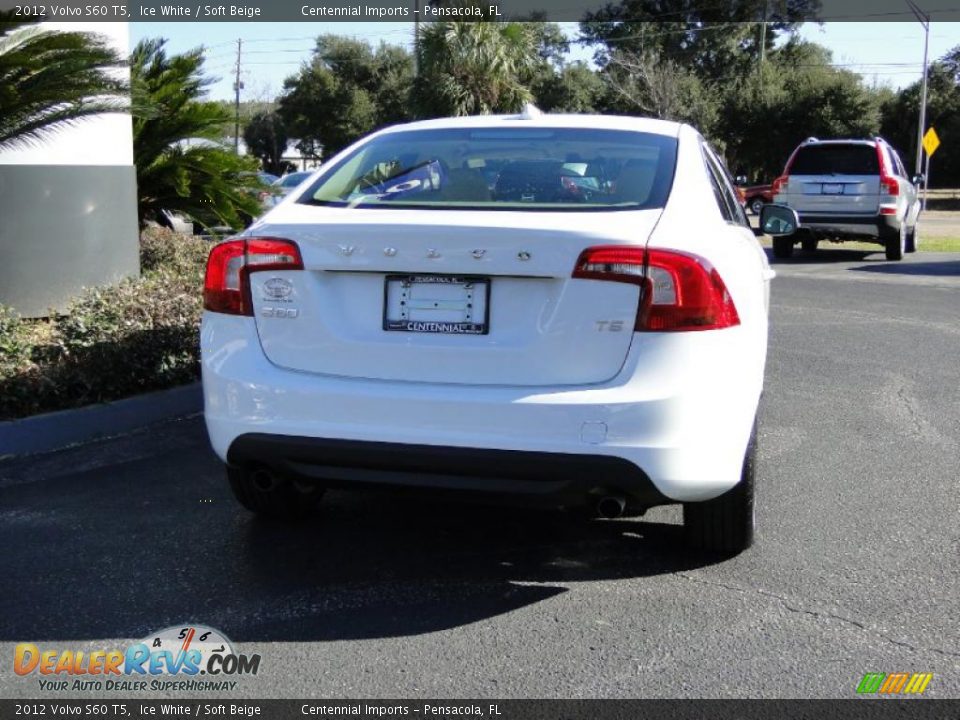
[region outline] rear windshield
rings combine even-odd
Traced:
[[[470,129],[415,130],[391,133],[372,139],[332,166],[300,199],[301,203],[348,207],[372,207],[446,209],[573,210],[663,208],[670,190],[676,161],[677,145],[676,138],[639,132],[569,128],[476,128]]]
[[[797,152],[789,169],[789,175],[879,175],[879,163],[876,147],[859,144],[836,144],[834,145],[813,145],[801,147]]]

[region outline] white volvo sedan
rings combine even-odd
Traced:
[[[520,115],[433,120],[392,127],[374,133],[338,154],[247,231],[212,248],[206,273],[201,345],[206,425],[237,500],[253,512],[282,517],[305,516],[328,487],[401,486],[516,496],[566,507],[590,505],[604,518],[670,503],[683,503],[685,532],[691,546],[737,553],[753,540],[757,415],[766,357],[770,269],[721,162],[693,127],[676,123],[627,117],[543,115],[531,108]]]

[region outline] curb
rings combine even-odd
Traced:
[[[202,412],[203,408],[203,395],[200,381],[191,384],[101,404],[54,412],[11,421],[0,422],[0,459],[44,453],[125,433],[163,421]]]

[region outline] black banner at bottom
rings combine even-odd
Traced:
[[[960,716],[960,700],[917,699],[789,700],[407,700],[106,700],[0,700],[0,719],[69,717],[136,720],[147,718],[265,718],[269,720],[328,720],[332,719],[379,720],[395,718],[438,720],[645,720],[830,720],[837,718],[856,720],[957,720]]]

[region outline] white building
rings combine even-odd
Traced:
[[[9,305],[25,317],[45,316],[49,309],[61,309],[84,287],[101,285],[139,274],[138,222],[136,206],[136,177],[133,162],[132,125],[130,115],[117,113],[91,117],[59,131],[38,143],[0,151],[0,296],[0,304]],[[110,22],[102,23],[46,23],[52,29],[91,31],[107,36],[125,57],[129,52],[129,33],[127,23]]]

